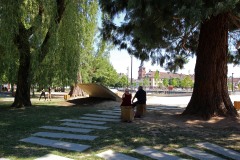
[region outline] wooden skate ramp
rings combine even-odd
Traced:
[[[120,102],[121,100],[121,99],[118,95],[114,93],[106,87],[100,84],[95,84],[91,83],[89,84],[79,84],[79,87],[89,95],[89,97],[94,97],[110,99]]]

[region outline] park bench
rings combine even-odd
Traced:
[[[133,106],[121,106],[121,117],[122,121],[127,122],[132,122],[134,119],[134,111],[132,107]]]

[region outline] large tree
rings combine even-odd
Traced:
[[[69,0],[40,1],[36,0],[4,0],[0,2],[0,28],[1,32],[0,41],[0,46],[3,46],[4,52],[0,52],[1,56],[8,57],[12,57],[11,60],[16,63],[16,68],[18,68],[17,79],[17,89],[14,102],[12,105],[14,107],[31,106],[30,95],[30,87],[32,82],[37,83],[40,81],[45,81],[45,84],[53,82],[52,78],[57,74],[61,79],[63,83],[75,80],[79,66],[79,48],[81,47],[78,40],[81,33],[78,28],[80,20],[79,17],[82,14],[81,9],[82,0],[77,0],[73,1]],[[85,1],[85,3],[93,3],[90,1]],[[57,66],[58,70],[54,70]]]
[[[208,119],[213,116],[238,116],[229,96],[227,86],[227,67],[228,59],[235,63],[239,63],[239,53],[229,52],[228,40],[231,40],[231,44],[236,44],[239,40],[240,17],[239,13],[240,7],[240,0],[199,0],[195,1],[187,0],[158,0],[143,0],[139,1],[135,0],[128,1],[116,0],[101,0],[101,5],[104,12],[108,14],[105,20],[103,33],[104,37],[111,40],[122,48],[126,48],[129,52],[142,60],[147,60],[150,58],[157,63],[172,71],[175,71],[183,66],[187,62],[189,57],[196,55],[195,78],[194,90],[190,101],[183,114],[187,114],[201,116]],[[115,19],[119,14],[125,14],[125,21],[119,25],[114,23]],[[231,35],[231,39],[227,38]]]

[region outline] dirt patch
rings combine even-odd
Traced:
[[[202,118],[193,116],[185,116],[187,115],[182,116],[181,114],[183,111],[184,110],[164,109],[160,111],[149,111],[144,119],[146,121],[150,123],[164,124],[164,123],[168,125],[177,126],[181,128],[192,127],[203,128],[226,128],[234,128],[240,130],[240,118],[222,117],[213,117],[209,120],[203,120]]]

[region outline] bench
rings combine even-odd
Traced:
[[[131,122],[134,120],[134,111],[132,107],[133,106],[121,106],[121,117],[122,121]]]
[[[136,107],[136,112],[135,117],[141,117],[145,115],[146,113],[146,104],[138,104]]]

